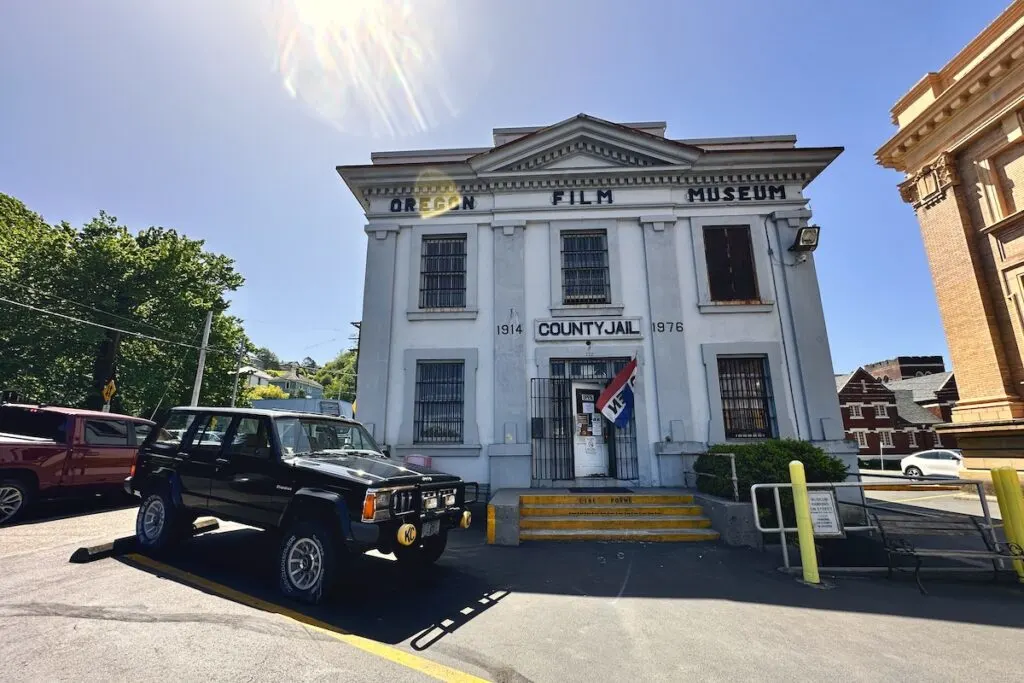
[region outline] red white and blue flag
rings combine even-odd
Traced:
[[[637,368],[637,361],[634,356],[615,376],[599,396],[596,403],[596,409],[619,428],[625,427],[628,423],[633,412],[634,404],[633,388],[636,380]]]

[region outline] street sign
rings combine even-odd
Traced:
[[[104,387],[102,391],[102,396],[105,402],[109,403],[116,392],[116,387],[115,383],[112,378]]]
[[[838,512],[834,491],[828,490],[811,490],[807,492],[811,519],[814,536],[820,538],[845,538],[845,533]]]

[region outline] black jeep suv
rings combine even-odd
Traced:
[[[392,459],[357,421],[321,415],[269,410],[192,407],[173,409],[166,420],[143,442],[124,489],[142,499],[136,522],[137,541],[147,552],[164,553],[191,534],[193,521],[202,514],[282,533],[278,559],[280,588],[287,596],[314,604],[328,595],[334,573],[347,553],[372,549],[395,554],[399,562],[420,567],[436,561],[445,550],[449,529],[470,526],[471,514],[466,508],[465,485],[460,478]]]

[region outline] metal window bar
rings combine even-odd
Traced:
[[[467,241],[465,236],[450,236],[426,237],[422,238],[421,256],[419,305],[421,309],[439,309],[466,308],[466,295]]]
[[[531,379],[531,433],[533,445],[533,480],[571,480],[575,478],[573,450],[573,432],[575,423],[571,401],[571,389],[573,381],[591,381],[604,385],[630,361],[627,357],[618,359],[555,360],[551,362],[551,377]],[[626,426],[620,428],[605,420],[604,425],[609,456],[609,477],[624,480],[637,480],[639,476],[635,416],[634,412]]]
[[[417,362],[413,428],[413,443],[462,443],[464,427],[464,363],[448,361],[421,361]]]
[[[725,433],[726,438],[772,438],[776,432],[776,418],[771,384],[766,357],[727,357],[718,357],[719,378]]]
[[[562,291],[564,304],[606,304],[611,302],[609,263],[606,231],[566,231],[561,233],[562,245]]]

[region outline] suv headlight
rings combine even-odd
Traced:
[[[365,494],[362,512],[362,522],[372,522],[386,520],[390,518],[391,514],[390,509],[391,491],[377,491],[370,488]]]

